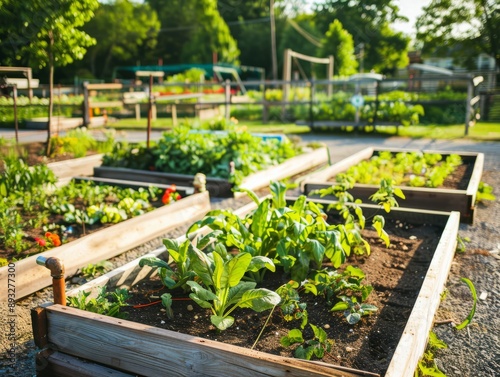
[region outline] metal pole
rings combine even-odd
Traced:
[[[64,275],[65,271],[64,266],[62,262],[59,258],[53,257],[47,258],[43,256],[39,256],[36,260],[36,264],[47,267],[51,271],[51,275],[53,279],[53,287],[54,303],[59,305],[66,306],[66,301],[65,282]]]

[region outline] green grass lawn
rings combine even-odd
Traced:
[[[428,125],[404,126],[399,127],[399,136],[418,138],[445,139],[450,139],[465,138],[474,140],[491,141],[500,141],[500,123],[496,122],[479,122],[474,126],[469,128],[469,135],[465,136],[465,127],[463,124],[451,125],[440,125],[432,124]],[[287,123],[271,122],[264,124],[258,121],[239,121],[238,126],[245,126],[250,132],[261,133],[273,133],[300,134],[312,132],[308,126],[298,126],[293,123]],[[117,129],[130,130],[134,129],[141,130],[147,128],[147,119],[142,119],[138,121],[134,119],[122,119],[109,124],[109,126]],[[396,135],[396,127],[389,126],[385,127],[379,127],[374,133],[370,131],[366,131],[367,134],[385,136],[391,136]],[[172,122],[171,118],[159,118],[151,123],[152,128],[161,129],[165,129],[172,128]],[[335,128],[321,130],[322,133],[335,133],[339,134],[351,133],[362,134],[366,132],[362,131],[355,131],[352,128],[346,131]],[[179,119],[179,124],[190,124],[191,120],[183,119]]]

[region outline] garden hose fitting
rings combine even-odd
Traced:
[[[64,266],[62,262],[59,258],[53,257],[48,258],[43,256],[38,256],[36,259],[36,263],[45,267],[50,270],[53,281],[53,285],[54,303],[64,306],[66,305],[66,301],[65,282],[64,275],[65,271]]]

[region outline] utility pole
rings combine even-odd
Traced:
[[[271,38],[272,60],[272,66],[273,80],[277,80],[278,78],[277,61],[276,38],[275,22],[274,7],[274,0],[270,0],[270,22]]]
[[[360,43],[359,48],[360,46],[359,58],[360,56],[360,61],[359,72],[362,73],[363,73],[364,69],[364,43]]]

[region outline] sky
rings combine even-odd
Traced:
[[[415,24],[416,20],[422,13],[422,8],[428,5],[432,0],[395,0],[395,3],[399,6],[400,10],[400,14],[406,16],[409,20],[409,22],[403,23],[396,23],[392,25],[395,30],[403,32],[412,36],[416,33]]]

